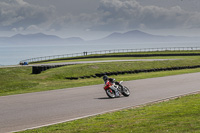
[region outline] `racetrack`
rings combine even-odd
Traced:
[[[46,125],[49,125],[62,122],[84,117],[90,116],[107,112],[140,105],[148,103],[166,99],[199,91],[200,82],[200,73],[192,73],[190,74],[186,74],[156,78],[137,80],[124,82],[124,86],[125,85],[130,88],[132,94],[128,97],[124,97],[113,99],[108,99],[103,89],[103,84],[99,85],[81,87],[65,89],[49,91],[41,92],[0,97],[0,133],[9,132],[28,129],[29,128],[34,128]]]

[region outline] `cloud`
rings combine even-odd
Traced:
[[[163,7],[153,6],[143,6],[138,2],[135,0],[101,0],[101,3],[98,9],[98,12],[101,13],[99,20],[100,23],[95,23],[97,24],[92,27],[93,30],[121,30],[146,28],[151,29],[167,29],[192,27],[195,23],[196,27],[200,26],[199,12],[193,13],[195,12],[190,12],[184,11],[181,7],[177,6],[172,7],[168,9]]]
[[[49,29],[54,29],[58,31],[60,30],[67,29],[75,29],[86,30],[93,25],[96,24],[99,19],[99,14],[95,13],[88,14],[84,13],[82,13],[78,15],[76,15],[76,16],[69,13],[66,13],[65,16],[61,16],[56,18],[49,27]]]
[[[188,17],[188,18],[184,23],[184,27],[186,27],[188,29],[199,29],[200,27],[200,13],[196,12],[197,13],[194,13]]]
[[[138,0],[100,0],[99,5],[97,10],[93,12],[87,12],[79,14],[75,14],[68,12],[65,14],[60,15],[57,8],[52,6],[42,6],[31,4],[24,0],[0,0],[0,27],[1,31],[8,30],[17,32],[28,31],[33,32],[52,31],[56,32],[60,31],[64,31],[68,32],[73,31],[86,31],[90,32],[95,31],[120,31],[136,29],[191,29],[200,28],[200,12],[191,12],[183,10],[180,6],[175,6],[170,8],[166,8],[153,5],[149,5],[145,6],[140,4]]]
[[[43,7],[32,5],[28,3],[23,0],[1,0],[0,3],[0,29],[5,29],[9,30],[14,29],[18,29],[22,27],[25,29],[30,26],[33,25],[39,25],[44,23],[48,21],[53,14],[54,11],[52,7]]]

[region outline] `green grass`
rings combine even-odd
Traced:
[[[4,68],[0,68],[0,96],[25,93],[42,91],[58,89],[75,87],[91,85],[102,84],[103,82],[101,78],[95,78],[85,79],[73,80],[73,81],[65,79],[65,77],[73,77],[88,76],[93,75],[96,73],[108,72],[119,71],[124,71],[141,69],[162,68],[177,66],[183,66],[200,65],[200,56],[191,57],[185,57],[181,60],[169,61],[163,61],[141,62],[118,62],[106,63],[84,64],[74,65],[57,68],[52,69],[45,71],[40,74],[36,75],[32,74],[32,67],[26,67]],[[200,69],[193,69],[189,70],[185,70],[175,71],[146,73],[134,74],[126,75],[112,76],[118,80],[125,80],[123,81],[131,80],[158,77],[177,74],[193,72],[199,72]]]
[[[114,57],[98,58],[93,57],[95,58],[78,59],[64,60],[53,61],[43,62],[30,63],[33,64],[39,64],[43,63],[41,64],[57,63],[69,62],[73,62],[88,61],[99,61],[114,60],[125,60],[140,59],[186,59],[190,56],[155,56],[157,57]],[[189,57],[192,58],[198,58],[195,56],[191,56]]]
[[[55,125],[32,130],[23,131],[23,133],[79,133],[77,132],[86,133],[127,133],[131,132],[140,133],[199,133],[200,129],[200,114],[199,116],[200,108],[200,94],[196,94],[194,95],[187,96],[164,102],[163,102],[136,108],[128,109],[111,113],[107,113],[105,114],[87,118],[73,121]]]

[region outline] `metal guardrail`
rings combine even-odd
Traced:
[[[20,61],[20,64],[25,62],[29,63],[32,62],[43,61],[47,60],[56,59],[72,57],[85,56],[89,55],[102,54],[120,53],[137,52],[145,52],[162,51],[187,51],[196,50],[200,50],[200,47],[163,47],[161,48],[149,48],[133,49],[122,49],[106,50],[96,51],[88,52],[76,53],[70,54],[56,55],[40,57],[33,58],[27,59]]]

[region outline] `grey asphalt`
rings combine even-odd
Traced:
[[[192,73],[190,74],[184,74],[180,75],[163,77],[129,81],[124,82],[124,85],[130,88],[131,94],[129,97],[124,97],[113,99],[108,99],[103,89],[103,84],[90,86],[81,87],[64,89],[33,93],[16,95],[6,96],[0,97],[0,133],[17,131],[32,128],[41,127],[39,126],[49,125],[62,122],[94,115],[125,108],[132,107],[149,103],[191,93],[198,92],[200,85],[200,73]]]

